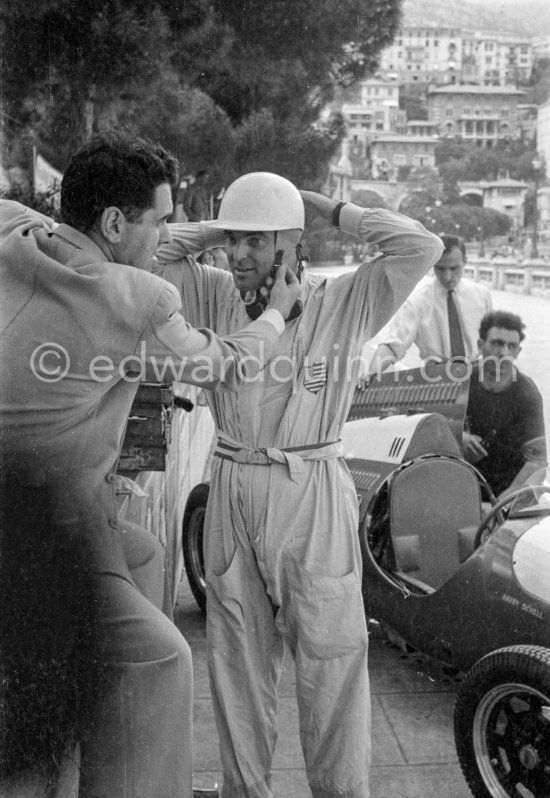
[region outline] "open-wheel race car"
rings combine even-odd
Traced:
[[[458,363],[386,374],[356,393],[343,433],[344,451],[356,488],[360,509],[359,532],[363,557],[363,592],[367,617],[375,619],[395,638],[464,672],[456,700],[454,730],[458,758],[468,785],[476,798],[550,798],[550,470],[542,467],[520,489],[498,502],[480,473],[463,459],[460,444],[468,393],[467,366]],[[202,539],[208,485],[198,485],[189,496],[183,524],[183,549],[190,586],[200,606],[205,609]]]

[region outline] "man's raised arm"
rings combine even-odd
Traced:
[[[353,282],[354,290],[362,296],[366,291],[366,302],[368,306],[369,337],[373,337],[387,322],[410,294],[417,283],[439,259],[443,250],[443,244],[439,238],[425,229],[419,222],[399,213],[379,208],[367,209],[351,203],[340,203],[315,192],[300,191],[305,203],[316,210],[321,216],[345,233],[373,246],[379,251],[380,255],[371,262],[365,262],[351,275],[343,275],[339,280]]]
[[[140,343],[144,347],[146,378],[158,382],[186,382],[205,388],[222,387],[229,390],[236,390],[242,382],[261,378],[262,369],[278,350],[278,339],[284,328],[284,320],[289,314],[299,294],[300,287],[295,275],[283,265],[278,271],[271,289],[269,301],[265,312],[256,320],[241,330],[224,337],[219,336],[207,329],[195,329],[188,324],[180,313],[181,304],[175,288],[167,285],[160,293],[154,313]]]

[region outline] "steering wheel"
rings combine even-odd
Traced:
[[[503,524],[505,519],[503,510],[520,496],[529,493],[533,494],[533,486],[523,486],[500,500],[493,506],[477,528],[474,539],[474,550],[487,540],[489,535],[493,533],[497,527]]]

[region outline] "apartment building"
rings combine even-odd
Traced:
[[[461,30],[451,27],[437,27],[424,26],[420,27],[404,27],[399,30],[392,45],[383,50],[380,59],[380,68],[385,77],[403,83],[452,83],[460,78],[462,67],[462,55]]]
[[[406,122],[405,113],[399,110],[399,88],[395,83],[374,79],[369,79],[361,82],[359,89],[359,102],[355,104],[347,103],[342,105],[342,113],[346,124],[347,132],[346,139],[350,152],[356,155],[365,155],[367,146],[369,142],[375,134],[388,133],[400,133],[406,131]]]
[[[524,96],[524,92],[509,86],[450,85],[442,87],[432,87],[428,92],[428,112],[429,120],[437,125],[441,136],[459,136],[466,142],[471,142],[490,148],[500,141],[521,138],[521,127],[519,121],[518,105]]]
[[[550,59],[550,36],[546,36],[534,40],[532,44],[533,48],[533,54],[535,63],[538,61],[543,60]]]
[[[550,179],[550,99],[538,107],[537,128],[537,148],[539,155],[543,158],[545,165],[547,179]]]
[[[382,52],[380,62],[381,73],[387,78],[404,83],[434,83],[438,85],[469,82],[485,85],[515,85],[530,78],[535,58],[533,46],[530,40],[511,36],[486,34],[453,27],[419,26],[415,27],[404,27],[398,31],[394,43]]]
[[[483,85],[516,85],[529,79],[532,71],[534,60],[534,55],[531,41],[519,38],[500,36],[490,36],[483,34],[476,34],[475,40],[477,44],[477,72],[478,82]]]
[[[370,143],[369,152],[372,173],[375,179],[385,175],[393,178],[397,177],[399,167],[403,166],[418,167],[435,167],[435,154],[436,140],[423,136],[407,135],[403,136],[393,135],[380,135]]]

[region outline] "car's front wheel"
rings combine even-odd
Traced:
[[[541,647],[524,645],[505,648],[495,651],[479,660],[467,674],[459,690],[456,701],[454,723],[457,753],[464,776],[475,798],[542,798],[550,795],[550,650]]]
[[[194,597],[203,613],[206,613],[206,587],[203,548],[204,521],[209,491],[209,486],[205,484],[199,484],[190,492],[185,508],[182,527],[182,544],[185,567],[190,587]]]

